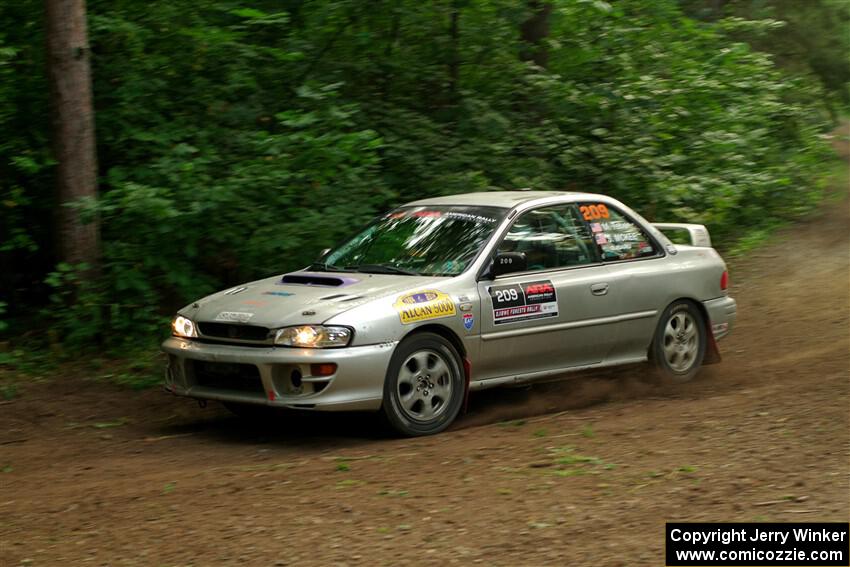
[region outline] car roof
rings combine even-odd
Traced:
[[[518,205],[532,201],[548,199],[555,197],[564,197],[566,201],[573,201],[596,200],[604,196],[598,194],[579,192],[526,190],[514,190],[510,191],[485,191],[428,198],[406,203],[405,206],[465,205],[470,206],[491,206],[505,208],[512,208]]]

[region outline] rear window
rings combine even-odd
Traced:
[[[596,243],[599,247],[603,261],[616,261],[656,256],[658,252],[653,242],[645,232],[639,226],[617,210],[607,205],[599,203],[587,203],[580,205],[579,209],[584,218],[589,224],[590,229]]]

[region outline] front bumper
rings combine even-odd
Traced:
[[[203,399],[260,404],[268,406],[331,411],[376,410],[381,406],[385,375],[396,343],[389,343],[333,349],[299,349],[284,347],[252,347],[205,343],[172,337],[163,342],[162,349],[168,355],[165,388],[173,394]],[[338,366],[331,376],[311,376],[311,365],[332,363]]]
[[[703,302],[709,317],[711,328],[715,339],[723,338],[731,332],[734,326],[737,315],[737,308],[736,301],[732,298],[727,296]]]

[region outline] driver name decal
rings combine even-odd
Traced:
[[[425,290],[400,296],[393,305],[399,314],[401,324],[408,324],[426,320],[448,317],[456,314],[455,304],[449,295],[436,290]]]
[[[493,286],[488,289],[493,305],[493,316],[494,324],[499,324],[526,321],[541,318],[558,316],[558,306],[555,288],[549,280],[538,281],[501,286]]]

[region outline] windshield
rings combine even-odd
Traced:
[[[508,210],[496,207],[452,206],[421,206],[397,209],[375,221],[354,237],[331,251],[319,263],[312,265],[313,269],[333,271],[345,270],[380,273],[394,273],[416,275],[454,275],[462,273],[491,235]]]

